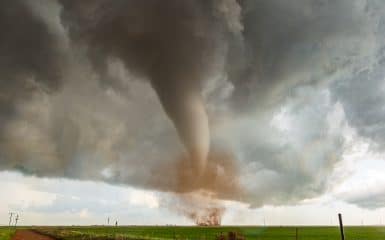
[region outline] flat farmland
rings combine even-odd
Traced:
[[[31,229],[54,239],[72,240],[91,239],[149,239],[208,239],[219,239],[220,234],[225,237],[221,239],[228,239],[228,232],[236,232],[240,239],[276,240],[281,239],[320,240],[340,240],[339,227],[251,227],[241,227],[235,226],[213,227],[165,226],[123,226],[119,227],[97,226],[90,227],[35,227]],[[385,240],[385,227],[374,227],[345,227],[345,235],[347,240]]]

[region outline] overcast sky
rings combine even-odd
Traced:
[[[224,209],[223,224],[272,224],[277,225],[312,224],[323,225],[336,224],[337,213],[342,212],[347,224],[385,224],[385,62],[385,2],[381,0],[341,0],[337,1],[309,0],[286,1],[282,0],[204,0],[132,1],[10,0],[0,1],[0,101],[0,224],[8,225],[8,212],[18,212],[21,217],[20,224],[70,225],[75,224],[106,224],[108,218],[121,224],[193,224],[188,217],[191,208],[199,210],[207,206]],[[197,161],[205,163],[207,154],[207,165],[204,174],[191,175]]]

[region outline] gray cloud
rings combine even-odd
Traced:
[[[383,3],[379,1],[369,1],[365,7],[365,12],[371,16],[370,27],[371,31],[366,37],[364,44],[367,50],[363,58],[358,61],[355,67],[349,72],[343,75],[339,80],[334,82],[331,87],[334,99],[343,104],[347,119],[352,127],[357,131],[359,135],[365,137],[373,142],[373,146],[378,150],[383,151],[384,147],[384,127],[385,111],[383,106],[385,101],[384,95],[385,91],[385,73],[384,69],[385,63],[385,47],[383,41],[385,34],[385,20]]]
[[[333,172],[334,166],[341,158],[344,140],[340,131],[345,124],[343,113],[337,106],[332,104],[327,91],[306,87],[296,91],[298,98],[293,99],[280,106],[280,110],[260,116],[260,111],[253,115],[247,115],[234,121],[227,122],[220,127],[217,138],[229,141],[224,144],[234,149],[242,166],[242,180],[250,195],[246,196],[244,200],[258,206],[265,203],[276,204],[294,203],[303,199],[317,196],[328,188],[328,177]]]
[[[385,192],[383,191],[377,191],[379,192],[364,195],[352,197],[348,199],[345,200],[348,202],[354,204],[361,207],[374,210],[374,209],[383,208],[385,205]]]
[[[64,48],[64,43],[63,29],[59,28],[58,19],[50,19],[51,22],[47,22],[44,18],[44,14],[59,14],[59,6],[53,1],[49,3],[44,7],[38,6],[31,8],[31,1],[18,1],[3,1],[0,6],[0,27],[5,30],[1,33],[0,49],[1,53],[0,60],[1,68],[0,72],[1,78],[0,82],[1,86],[0,95],[1,114],[0,118],[3,127],[5,121],[15,115],[14,109],[16,102],[27,99],[41,84],[50,89],[57,89],[61,78],[65,62],[62,57]],[[44,12],[44,8],[49,9],[50,13]]]
[[[385,142],[384,133],[385,135],[385,111],[383,105],[385,102],[385,82],[384,78],[385,74],[384,68],[385,64],[383,60],[385,56],[383,52],[378,60],[378,62],[366,69],[359,70],[352,78],[344,79],[333,84],[333,95],[335,99],[343,104],[346,114],[346,116],[350,123],[360,135],[373,141],[375,147],[383,151]]]
[[[176,169],[172,164],[184,149],[162,109],[170,116],[186,145],[193,149],[201,142],[194,137],[197,132],[184,133],[183,126],[196,124],[187,122],[182,99],[191,91],[201,105],[205,100],[214,148],[231,149],[239,164],[240,180],[247,190],[246,195],[231,197],[258,206],[266,203],[283,204],[318,195],[327,189],[328,178],[343,152],[343,138],[340,128],[346,121],[362,135],[382,145],[384,141],[382,132],[384,123],[383,113],[384,59],[383,29],[385,4],[381,1],[298,1],[294,3],[281,0],[259,1],[172,1],[165,3],[157,1],[37,1],[18,0],[0,2],[0,27],[12,29],[0,34],[0,70],[1,168],[17,170],[41,176],[62,177],[102,181],[170,192],[178,183]]]
[[[372,53],[368,47],[376,40],[369,38],[376,30],[372,28],[373,20],[366,10],[367,6],[361,1],[340,1],[336,2],[316,1],[300,1],[295,4],[280,0],[271,1],[244,1],[242,5],[244,12],[243,18],[244,22],[244,47],[245,63],[230,75],[230,79],[234,82],[235,90],[233,98],[237,107],[252,107],[256,104],[276,104],[285,99],[288,95],[287,91],[299,85],[316,85],[329,80],[337,73],[346,68],[350,70],[355,62]],[[367,5],[371,6],[371,1],[367,1]],[[377,11],[376,16],[380,15]]]
[[[382,133],[378,131],[383,122],[382,114],[384,75],[381,64],[383,57],[383,18],[384,4],[377,1],[341,1],[337,2],[309,1],[294,4],[283,1],[244,1],[242,5],[244,12],[244,30],[243,39],[244,61],[235,68],[231,58],[228,78],[233,92],[224,104],[230,104],[230,118],[237,118],[233,123],[225,122],[224,126],[234,131],[223,130],[221,138],[231,139],[229,146],[236,146],[239,160],[244,161],[243,165],[248,166],[249,173],[244,178],[250,191],[254,194],[251,201],[257,205],[265,202],[280,204],[318,195],[328,188],[328,177],[333,172],[334,166],[341,158],[344,147],[343,126],[347,124],[357,129],[361,135],[365,135],[364,130],[372,132],[370,138],[378,144]],[[271,126],[271,121],[277,114],[284,117],[283,124],[290,124],[282,130]],[[372,73],[363,80],[360,71],[369,67]],[[353,122],[362,120],[362,129]],[[363,106],[362,101],[368,102],[368,109]]]

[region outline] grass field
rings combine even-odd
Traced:
[[[55,237],[60,239],[69,240],[94,239],[185,239],[214,239],[222,233],[227,234],[230,230],[239,233],[246,239],[277,240],[296,239],[296,227],[155,227],[133,226],[131,227],[52,227],[38,228],[41,232]],[[298,227],[298,239],[303,240],[340,240],[339,230],[337,227]],[[346,227],[345,230],[346,240],[385,240],[385,227]]]
[[[0,227],[0,240],[9,240],[11,238],[15,231],[14,228],[2,227]]]

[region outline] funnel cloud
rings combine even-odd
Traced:
[[[121,59],[126,68],[150,82],[156,93],[166,113],[174,124],[180,138],[189,153],[192,167],[197,173],[201,174],[205,167],[209,150],[210,138],[207,114],[201,94],[202,83],[207,80],[214,67],[215,63],[220,56],[223,43],[221,41],[225,34],[230,31],[222,22],[226,16],[216,16],[215,11],[219,13],[220,9],[216,9],[215,2],[199,1],[174,1],[162,2],[154,0],[144,2],[136,1],[119,1],[113,4],[109,1],[100,0],[87,3],[79,3],[75,1],[64,1],[64,9],[68,11],[69,26],[74,25],[80,27],[72,33],[87,47],[88,54],[94,55],[97,51],[96,64],[103,65],[109,56]],[[228,3],[222,2],[220,6],[225,7]],[[232,1],[226,1],[230,3],[238,5]],[[226,7],[226,11],[233,11]]]

